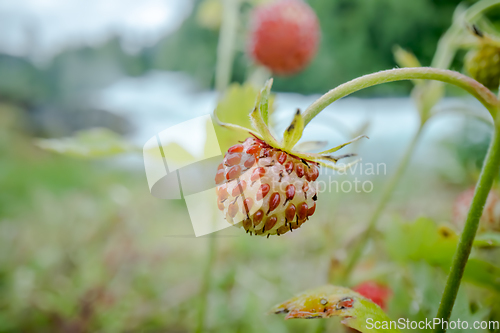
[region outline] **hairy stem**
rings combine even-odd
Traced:
[[[492,140],[476,187],[473,200],[467,218],[466,223],[454,256],[451,268],[436,318],[440,318],[443,321],[449,321],[463,275],[471,250],[472,246],[478,227],[481,215],[489,193],[495,178],[500,170],[500,127],[497,121]],[[433,332],[445,332],[442,326],[438,325]]]
[[[349,277],[356,264],[359,260],[367,243],[375,229],[378,221],[385,208],[389,202],[392,195],[403,175],[410,161],[421,135],[423,128],[425,124],[423,122],[419,127],[416,134],[415,134],[405,152],[399,164],[395,173],[394,173],[384,189],[379,201],[368,223],[367,229],[363,232],[347,262],[346,267],[342,275],[342,280],[345,284],[349,279]]]
[[[495,95],[489,90],[478,82],[469,77],[453,71],[427,67],[416,67],[414,68],[404,68],[388,70],[366,75],[355,79],[341,85],[333,89],[321,97],[307,108],[303,115],[305,124],[309,123],[312,119],[333,102],[357,91],[376,85],[383,83],[405,80],[423,79],[441,81],[455,85],[467,91],[478,99],[490,112],[495,119],[496,117],[498,101]]]

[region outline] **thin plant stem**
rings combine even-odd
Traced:
[[[208,300],[208,296],[211,284],[212,270],[215,261],[216,245],[216,238],[215,234],[210,234],[208,237],[208,257],[205,264],[202,280],[202,283],[199,296],[198,310],[197,319],[197,324],[195,332],[200,333],[205,331],[205,322],[206,312]]]
[[[497,121],[494,132],[475,191],[473,200],[470,208],[468,214],[464,229],[461,235],[459,243],[453,259],[451,268],[442,297],[438,312],[436,318],[439,318],[443,321],[449,321],[463,275],[471,250],[485,203],[494,181],[500,169],[500,127]],[[438,333],[446,332],[442,325],[436,325],[434,332]]]
[[[217,57],[215,81],[216,90],[220,95],[224,92],[228,86],[231,80],[232,68],[234,59],[236,36],[238,25],[238,20],[240,5],[240,0],[223,0],[223,18],[219,36],[219,40],[217,50]],[[209,290],[210,290],[212,272],[215,261],[216,253],[216,238],[214,234],[210,234],[208,242],[208,251],[202,279],[199,298],[196,329],[195,332],[200,333],[205,331],[205,321]],[[213,219],[216,218],[214,213]]]
[[[420,140],[424,125],[426,124],[422,123],[415,134],[405,152],[395,172],[385,187],[376,207],[372,214],[367,227],[360,237],[351,255],[348,260],[345,268],[342,274],[342,280],[345,284],[349,279],[349,277],[356,264],[359,260],[368,241],[375,230],[378,221],[385,208],[389,202],[392,195],[407,168],[419,140]]]
[[[234,60],[236,38],[238,27],[238,20],[240,4],[240,0],[223,0],[223,18],[219,35],[219,40],[217,50],[217,60],[216,67],[215,86],[218,93],[220,94],[225,91],[231,80],[232,69]]]

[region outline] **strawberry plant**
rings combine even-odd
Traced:
[[[474,252],[499,247],[497,197],[491,189],[500,168],[500,101],[492,91],[498,87],[498,52],[495,38],[474,25],[484,19],[480,15],[499,1],[483,0],[467,9],[458,8],[451,27],[442,37],[431,67],[422,67],[418,59],[410,52],[396,47],[394,55],[401,68],[377,72],[356,78],[331,90],[312,103],[305,111],[294,110],[292,120],[281,138],[275,135],[272,122],[273,100],[271,92],[272,79],[268,79],[260,93],[255,87],[256,81],[261,85],[268,72],[250,76],[246,85],[229,85],[237,40],[236,32],[239,21],[240,10],[238,1],[224,1],[216,5],[224,11],[213,21],[205,21],[211,28],[220,30],[215,86],[220,95],[213,119],[218,123],[217,134],[227,153],[213,171],[216,188],[212,208],[221,212],[229,224],[241,227],[250,235],[270,236],[304,232],[303,224],[313,226],[323,206],[317,204],[319,192],[317,180],[321,170],[345,170],[355,165],[358,161],[342,166],[337,161],[355,154],[334,155],[342,148],[365,137],[361,135],[335,147],[315,153],[310,152],[310,147],[318,148],[318,142],[300,142],[307,125],[330,104],[360,90],[389,82],[411,80],[414,85],[412,96],[419,114],[419,126],[397,168],[377,200],[376,206],[359,233],[346,248],[346,255],[335,264],[339,274],[328,285],[307,291],[272,308],[271,313],[285,314],[287,319],[323,318],[340,317],[347,327],[363,332],[398,332],[393,328],[371,329],[366,327],[367,320],[390,321],[391,299],[399,299],[409,307],[418,304],[418,315],[434,315],[442,321],[450,320],[457,299],[466,299],[470,296],[458,293],[462,280],[494,293],[500,292],[498,280],[500,268]],[[445,84],[455,85],[475,97],[488,110],[494,129],[494,134],[476,186],[459,198],[455,209],[458,228],[423,217],[407,223],[397,219],[388,223],[380,236],[379,222],[407,168],[429,122],[438,114],[436,106],[444,95]],[[254,61],[276,75],[289,75],[304,69],[313,58],[318,46],[320,34],[316,15],[305,2],[297,0],[281,0],[256,6],[252,15],[247,51]],[[37,143],[45,149],[81,157],[96,157],[137,150],[108,132],[79,133],[76,138],[61,140],[41,140]],[[401,284],[378,283],[377,277],[360,278],[357,270],[375,236],[389,262],[401,264],[391,274],[403,276]],[[203,269],[196,313],[196,331],[202,332],[207,330],[209,296],[217,249],[216,237],[208,240],[207,257]],[[468,50],[466,69],[470,77],[449,69],[456,54],[461,47]],[[426,282],[432,285],[434,272],[448,275],[441,300],[439,286],[420,286]],[[484,311],[467,309],[469,302],[465,301],[460,304],[467,318],[484,318]],[[426,299],[401,294],[408,289],[405,283],[425,292]],[[235,272],[230,271],[223,287],[231,288],[236,283]],[[476,231],[486,225],[489,232],[476,237]],[[436,327],[435,332],[445,331],[442,327]],[[477,302],[475,306],[479,308],[484,304]]]
[[[298,111],[291,125],[285,133],[283,141],[279,142],[272,136],[265,121],[267,117],[266,98],[269,92],[270,83],[263,90],[263,94],[257,100],[256,106],[251,113],[254,129],[258,132],[229,124],[222,124],[223,126],[254,134],[268,151],[263,157],[275,156],[278,162],[281,154],[280,150],[285,149],[284,162],[288,160],[287,149],[295,144],[302,135],[302,131],[309,122],[327,106],[337,100],[358,90],[381,83],[403,80],[428,79],[453,84],[467,91],[479,100],[496,120],[500,111],[500,102],[492,92],[476,81],[456,72],[434,68],[416,67],[383,71],[358,78],[344,84],[330,91],[315,102],[302,114]],[[479,186],[474,195],[465,226],[452,262],[452,267],[444,293],[438,317],[448,321],[450,316],[478,227],[480,216],[490,189],[500,167],[500,125],[496,123],[496,129],[479,181]],[[324,294],[313,292],[313,296],[305,296],[313,302],[294,300],[290,302],[299,304],[298,308],[288,306],[280,307],[274,312],[289,312],[289,318],[327,317],[341,315],[353,318],[351,311],[346,316],[342,310],[346,308],[357,309],[362,312],[371,310],[375,303],[364,309],[372,301],[367,301],[363,298],[355,298],[356,294],[347,298],[335,298],[334,307],[330,310],[330,303]],[[241,152],[262,147],[255,144],[255,138],[245,144],[233,146],[229,151],[224,163],[219,168],[216,180],[220,185],[226,179],[232,181],[241,174],[242,169],[239,164],[242,160]],[[338,159],[328,154],[345,146],[345,144],[326,151],[321,154],[308,154],[296,153],[297,157],[308,158],[317,163],[334,168]],[[277,225],[277,216],[268,216],[263,225],[269,223],[270,229],[264,228],[269,234],[288,223],[286,208],[280,218],[283,224]],[[262,212],[262,216],[271,212],[278,207],[282,196],[286,199],[287,193],[274,192],[265,204],[268,212]],[[231,206],[238,198],[226,206],[220,196],[223,187],[219,187],[219,203],[231,218],[239,212]],[[250,156],[244,161],[253,161],[247,166],[250,171],[252,166],[257,170],[256,174],[260,176],[260,171],[253,160],[255,156]],[[231,191],[236,191],[238,195],[242,193],[242,180],[232,185]],[[367,332],[366,327],[362,328],[356,320],[349,326]],[[256,217],[248,218],[247,232],[255,223]],[[254,196],[260,200],[266,196],[261,191]],[[347,299],[349,300],[346,305],[338,305]],[[243,200],[240,206],[248,209]],[[257,226],[261,225],[262,221],[259,216]],[[354,318],[364,318],[359,313]],[[238,172],[232,171],[235,166]],[[340,293],[351,293],[347,290]],[[384,316],[378,312],[377,316]],[[227,196],[224,190],[223,197]],[[232,166],[234,159],[236,165]],[[264,162],[270,163],[272,159]],[[336,295],[337,289],[333,289]]]
[[[285,166],[279,167],[280,154],[283,154],[283,163],[295,152],[289,151],[302,135],[302,131],[309,122],[327,106],[335,101],[356,91],[382,83],[403,80],[415,80],[415,97],[421,117],[421,125],[396,174],[381,200],[379,205],[359,246],[355,250],[347,267],[344,279],[348,278],[350,272],[361,255],[362,245],[367,241],[374,229],[377,221],[409,161],[424,125],[432,115],[432,108],[443,95],[443,83],[453,84],[467,91],[479,100],[487,109],[495,121],[498,117],[500,103],[496,96],[480,83],[456,72],[440,69],[448,67],[450,62],[450,41],[444,38],[436,56],[437,68],[419,67],[418,60],[401,50],[396,55],[402,64],[410,67],[379,72],[358,78],[344,84],[330,91],[315,102],[302,114],[298,112],[281,142],[275,139],[267,127],[267,103],[266,98],[269,93],[269,83],[263,90],[264,98],[259,97],[251,114],[255,131],[239,127],[236,129],[245,131],[256,136],[259,148],[268,149],[268,153],[262,155],[268,168],[278,165],[278,169],[265,181],[270,181],[273,177],[280,181],[286,171]],[[244,170],[238,165],[232,166],[233,159],[239,164],[242,159],[241,155],[233,156],[229,150],[224,163],[219,166],[216,181],[219,185],[219,208],[225,211],[229,221],[238,214],[242,214],[243,224],[246,230],[264,234],[279,233],[288,229],[288,223],[292,231],[291,210],[284,209],[275,211],[275,215],[270,215],[288,195],[285,191],[272,193],[263,204],[264,210],[256,213],[250,217],[250,208],[245,203],[246,199],[237,197],[243,193],[242,183],[246,185],[249,179],[239,181],[235,180]],[[449,320],[478,227],[480,215],[500,165],[500,125],[496,122],[496,130],[474,195],[465,226],[451,263],[451,269],[438,313],[437,317],[443,320]],[[353,320],[343,320],[348,326],[364,332],[368,331],[361,320],[369,312],[379,320],[385,316],[381,311],[372,312],[377,306],[371,301],[338,287],[327,287],[328,293],[313,291],[285,303],[272,310],[277,313],[283,312],[288,313],[287,318],[324,318],[341,315]],[[334,149],[315,156],[309,161],[335,168],[337,159],[327,154],[337,150]],[[270,192],[270,185],[265,183],[249,192],[249,197],[254,204],[254,198],[261,200]],[[246,169],[254,168],[258,179],[270,171],[255,163],[252,156],[245,161],[251,160]],[[234,146],[234,152],[241,153],[256,146],[255,138],[240,145]],[[234,182],[230,189],[237,192],[228,205],[223,203],[227,198],[225,180]],[[477,8],[484,10],[480,4],[469,11],[469,16],[478,15]],[[307,156],[295,153],[305,164]],[[433,80],[441,83],[419,81],[421,80]],[[237,199],[241,201],[240,206],[235,206]],[[307,218],[306,208],[302,218]],[[300,225],[298,217],[295,228]],[[331,293],[335,295],[333,299],[327,294]],[[237,128],[224,123],[223,126]],[[435,331],[445,331],[438,327]],[[353,309],[361,312],[351,313]],[[374,296],[376,302],[382,302]],[[454,25],[449,33],[454,32]],[[286,215],[290,212],[290,220]]]

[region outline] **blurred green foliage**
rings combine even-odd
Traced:
[[[457,172],[450,173],[450,170],[443,168],[441,172],[442,177],[451,183],[462,183],[469,184],[476,181],[479,175],[492,135],[493,129],[490,123],[485,122],[472,117],[464,117],[456,126],[456,131],[451,135],[444,138],[439,144],[446,149],[455,161],[458,168]]]
[[[385,232],[386,243],[388,252],[394,260],[402,262],[425,260],[428,264],[443,268],[446,272],[450,269],[453,256],[455,252],[458,242],[458,235],[453,229],[445,225],[438,226],[435,222],[427,218],[420,218],[412,223],[404,223],[395,220]],[[500,281],[497,280],[500,275],[500,268],[473,256],[469,260],[464,273],[464,280],[500,293]],[[489,241],[493,240],[499,236],[496,232],[489,236]]]
[[[133,145],[124,140],[120,135],[106,128],[92,128],[92,129],[77,132],[74,137],[63,138],[59,139],[38,139],[36,142],[39,147],[49,151],[63,154],[74,157],[87,158],[92,158],[107,157],[119,154],[133,151],[140,152],[140,148]]]

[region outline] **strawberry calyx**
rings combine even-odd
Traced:
[[[280,142],[273,136],[268,126],[268,109],[270,93],[273,82],[272,78],[267,81],[257,97],[255,106],[250,115],[253,125],[256,131],[247,130],[252,136],[264,142],[273,148],[284,152],[305,161],[312,163],[316,163],[335,170],[341,170],[346,169],[359,162],[359,159],[340,168],[334,165],[341,159],[356,156],[355,154],[348,154],[336,156],[330,154],[335,152],[346,146],[363,138],[369,138],[365,135],[359,136],[343,144],[318,153],[309,153],[298,151],[293,149],[301,138],[306,125],[305,126],[303,116],[298,108],[291,123],[284,132],[283,138]]]

